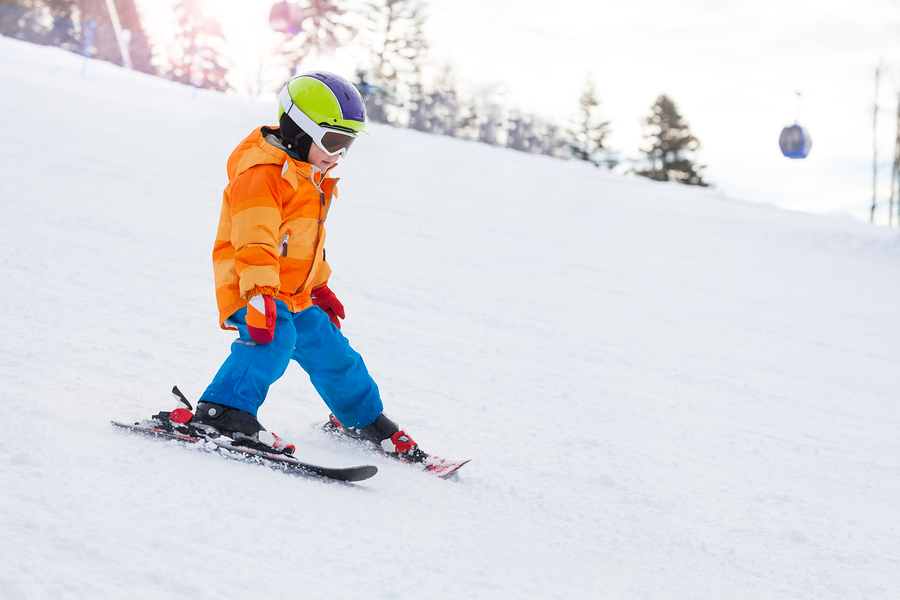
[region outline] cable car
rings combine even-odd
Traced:
[[[780,137],[779,144],[782,154],[786,157],[793,159],[801,159],[806,158],[809,153],[811,146],[811,139],[808,132],[798,124],[794,124],[783,128]]]
[[[793,159],[803,159],[807,157],[811,148],[811,139],[807,130],[799,125],[802,96],[802,92],[798,91],[794,92],[797,97],[797,117],[793,125],[784,127],[780,135],[779,144],[782,153],[785,157]]]
[[[305,17],[302,8],[298,5],[290,3],[286,1],[282,1],[273,5],[271,9],[269,18],[270,24],[275,31],[293,36],[299,34],[302,30],[302,22]]]

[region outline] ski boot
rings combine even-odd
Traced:
[[[235,445],[245,446],[264,451],[292,455],[296,448],[291,444],[287,444],[279,437],[265,429],[254,416],[243,410],[211,402],[199,402],[194,413],[190,403],[176,386],[172,392],[178,402],[178,408],[168,413],[162,412],[152,417],[170,430],[190,435],[197,435],[214,439],[223,435],[232,439]]]
[[[372,424],[359,429],[347,428],[331,413],[328,422],[324,425],[326,430],[334,433],[338,433],[375,447],[376,450],[392,458],[409,463],[424,463],[429,455],[421,450],[414,440],[403,431],[399,429],[398,425],[382,413]]]
[[[224,435],[232,439],[235,445],[245,446],[264,451],[273,451],[290,455],[294,454],[295,446],[284,443],[279,437],[265,429],[254,416],[245,411],[217,403],[200,401],[195,412],[188,424],[212,438]]]

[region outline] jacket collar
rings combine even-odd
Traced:
[[[249,136],[235,149],[228,161],[229,178],[232,179],[254,166],[268,164],[278,165],[282,166],[281,176],[296,190],[299,186],[301,180],[309,180],[320,184],[328,180],[337,180],[327,175],[336,164],[323,173],[308,163],[296,159],[290,156],[286,150],[273,144],[266,140],[266,134],[273,134],[277,129],[262,127]],[[314,171],[322,174],[313,179]]]

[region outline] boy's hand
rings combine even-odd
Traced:
[[[340,329],[341,325],[339,319],[345,319],[345,313],[343,305],[336,297],[326,284],[317,288],[312,291],[311,298],[313,304],[323,310],[329,317],[331,321]]]
[[[253,341],[259,344],[268,344],[273,340],[277,314],[276,305],[272,296],[262,294],[258,294],[251,297],[247,309],[246,322],[249,334]]]

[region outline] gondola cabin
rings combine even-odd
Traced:
[[[801,159],[806,158],[809,153],[811,146],[811,140],[808,132],[801,126],[795,124],[790,126],[784,127],[781,133],[779,143],[782,154],[786,157],[794,159]]]
[[[271,9],[269,18],[271,27],[277,32],[292,35],[298,35],[302,30],[302,22],[304,19],[303,9],[298,5],[283,1],[273,5]]]

